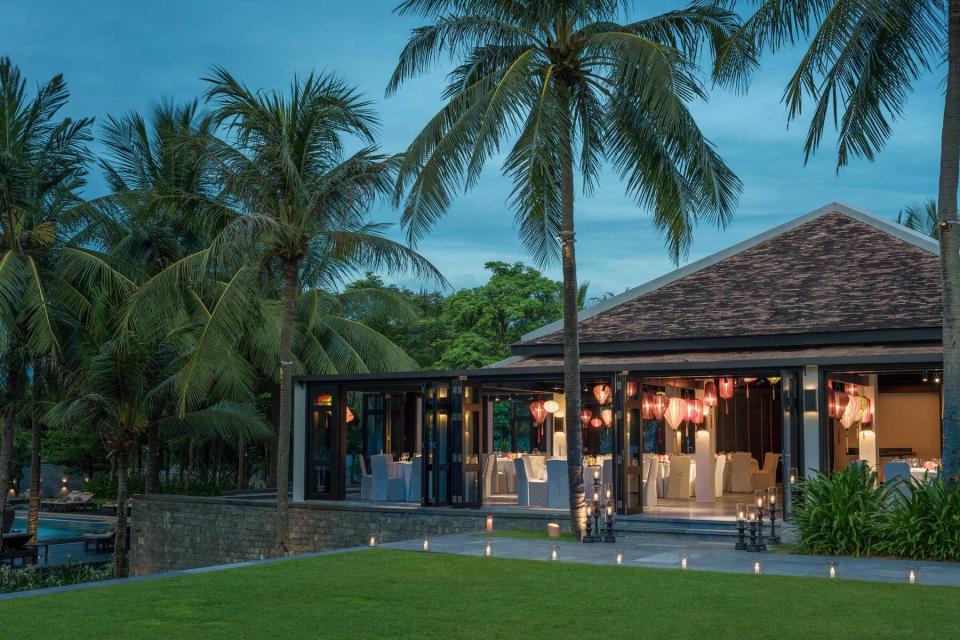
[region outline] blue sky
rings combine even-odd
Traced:
[[[162,98],[187,99],[199,96],[205,87],[200,78],[213,64],[222,65],[252,87],[284,88],[293,74],[325,69],[340,74],[376,102],[383,124],[380,140],[385,151],[401,151],[439,106],[446,65],[427,77],[409,83],[390,99],[384,99],[384,86],[415,20],[393,15],[394,0],[341,0],[257,2],[187,0],[64,3],[52,0],[0,0],[0,55],[9,55],[33,84],[62,71],[74,95],[67,112],[72,116],[117,114],[130,110],[146,110]],[[767,59],[746,97],[715,91],[708,103],[693,106],[698,122],[745,185],[734,223],[722,231],[705,226],[697,230],[689,260],[694,260],[831,201],[842,201],[894,218],[903,204],[936,195],[938,139],[942,109],[941,68],[918,84],[905,115],[881,157],[873,163],[859,161],[835,175],[832,140],[828,140],[813,162],[803,166],[802,145],[806,122],[795,123],[789,130],[780,96],[798,52],[787,52]],[[591,294],[618,293],[673,268],[645,212],[626,197],[615,174],[606,171],[594,196],[577,202],[579,278],[591,282]],[[449,214],[419,248],[457,287],[474,286],[486,280],[482,265],[489,260],[526,260],[505,204],[510,187],[492,164],[476,189],[457,198]],[[662,0],[637,3],[647,13],[684,4]],[[399,213],[383,207],[374,214],[379,221],[397,222]],[[92,176],[88,193],[95,196],[104,189],[99,175]],[[546,272],[559,280],[558,268]]]

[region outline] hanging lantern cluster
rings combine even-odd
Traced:
[[[610,427],[613,421],[613,412],[611,408],[606,408],[601,410],[601,416],[602,422],[605,426]]]
[[[589,421],[590,426],[594,428],[598,428],[603,425],[603,421],[601,418],[595,417]]]
[[[718,401],[717,388],[715,382],[712,380],[707,380],[704,384],[703,404],[707,407],[713,408],[718,405]]]
[[[664,414],[664,419],[671,429],[676,430],[679,426],[686,418],[687,413],[686,402],[683,398],[677,397],[670,397]]]
[[[654,410],[655,398],[653,392],[643,392],[642,396],[641,411],[641,416],[643,420],[654,420]]]
[[[599,404],[602,405],[607,404],[612,396],[612,392],[609,385],[601,383],[594,386],[593,391],[594,396]]]
[[[669,399],[664,392],[657,392],[654,398],[653,413],[655,420],[663,420],[669,401]]]
[[[529,406],[531,417],[536,425],[542,425],[545,421],[549,413],[546,408],[543,400],[536,400],[531,402]]]
[[[590,409],[584,408],[581,412],[580,417],[581,423],[585,426],[589,425],[591,421],[593,414]]]

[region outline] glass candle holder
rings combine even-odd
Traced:
[[[615,559],[615,564],[619,566],[623,564],[623,555],[622,551],[618,548]]]
[[[484,551],[484,556],[487,557],[492,557],[493,553],[493,545],[491,541],[487,541],[485,544]]]
[[[430,542],[429,538],[425,537],[424,537],[422,541],[422,548],[423,552],[429,552],[430,548]]]
[[[489,532],[493,531],[494,521],[494,519],[492,515],[487,515],[486,518],[486,524],[485,529],[488,533]]]
[[[679,568],[682,570],[687,570],[689,563],[689,558],[688,554],[684,553],[679,553]]]
[[[919,579],[918,569],[912,566],[907,568],[906,577],[908,584],[916,584]]]
[[[559,550],[558,545],[553,545],[551,549],[551,553],[550,558],[551,561],[557,561],[559,553],[558,555]]]
[[[839,562],[830,562],[827,566],[827,577],[831,579],[837,579],[839,576]]]
[[[753,566],[753,573],[756,574],[761,574],[762,572],[762,568],[761,561],[759,560],[755,560]]]
[[[368,544],[369,547],[375,547],[377,543],[377,539],[375,534],[371,534],[369,537]]]

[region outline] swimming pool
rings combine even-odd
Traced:
[[[80,539],[85,533],[112,528],[110,524],[103,521],[86,519],[53,517],[41,514],[39,521],[38,532],[38,540],[47,541],[65,539]],[[12,531],[27,531],[26,514],[18,513],[14,521]]]

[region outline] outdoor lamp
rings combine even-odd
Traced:
[[[422,543],[422,548],[423,552],[429,552],[430,542],[428,537],[424,537]]]
[[[595,490],[594,488],[593,497],[594,502],[599,502],[600,496],[599,497],[599,492],[596,488]]]
[[[494,530],[493,529],[494,519],[492,515],[487,515],[486,518],[486,526],[485,530],[489,532]]]
[[[619,566],[623,564],[623,556],[622,552],[619,548],[616,553],[615,564]]]
[[[605,490],[605,499],[610,500],[612,496],[612,492],[611,485],[607,484]]]
[[[368,547],[375,547],[377,542],[376,535],[372,533],[369,537]]]
[[[837,562],[828,562],[827,574],[828,578],[835,579],[838,577],[839,563]]]
[[[798,482],[798,468],[790,468],[788,474],[788,480],[791,485]]]
[[[756,574],[761,574],[762,570],[761,561],[757,560],[754,562],[753,569],[753,573]]]
[[[493,553],[493,551],[492,542],[488,541],[485,544],[484,552],[484,556],[487,557],[492,557]]]
[[[918,570],[914,567],[909,567],[907,570],[907,580],[909,584],[916,584],[918,580]]]
[[[777,500],[776,496],[777,492],[777,487],[771,486],[768,490],[768,501],[771,507],[772,507],[776,504]]]
[[[686,570],[688,567],[688,555],[685,553],[679,553],[679,566],[681,570]]]
[[[551,551],[551,555],[550,557],[551,561],[557,561],[558,559],[558,545],[553,545]]]

